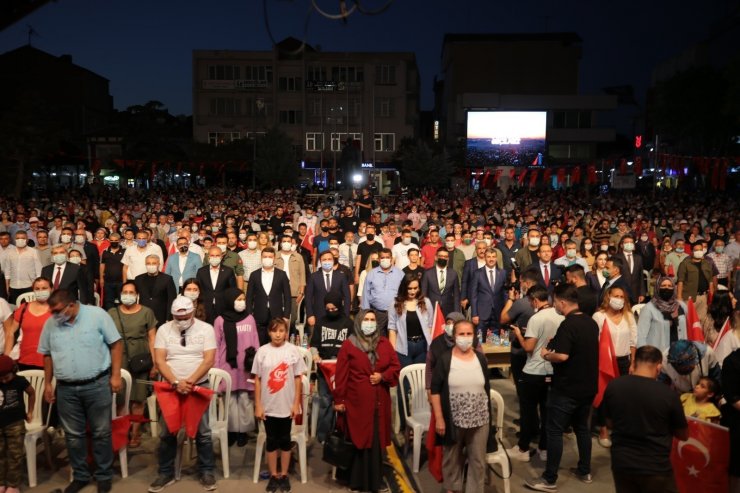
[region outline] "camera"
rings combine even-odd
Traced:
[[[520,278],[521,269],[516,260],[512,258],[511,260],[512,270],[515,278],[514,282],[510,280],[510,276],[507,276],[507,280],[504,286],[505,291],[507,292],[514,288],[518,293],[521,289],[519,277]]]

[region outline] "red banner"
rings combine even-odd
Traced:
[[[524,182],[524,180],[527,174],[527,169],[523,169],[518,178],[518,182],[519,186],[522,186]]]
[[[727,493],[729,489],[729,479],[728,475],[729,461],[729,432],[727,428],[690,417],[687,417],[689,433],[689,438],[686,442],[674,439],[671,460],[678,489],[680,493]]]
[[[564,167],[560,167],[557,172],[557,181],[560,185],[564,184],[566,180],[565,175],[565,171],[566,171]]]
[[[593,402],[593,407],[599,407],[602,401],[604,393],[609,382],[616,378],[620,375],[617,362],[616,355],[607,320],[605,318],[601,331],[599,339],[598,386],[597,394]]]
[[[314,233],[312,227],[309,227],[305,236],[300,246],[308,251],[313,255],[314,248],[313,243],[314,237]]]
[[[577,184],[580,183],[581,175],[581,168],[580,166],[576,166],[572,169],[571,176],[571,185]]]
[[[597,180],[596,169],[595,165],[589,165],[587,169],[588,179],[588,183],[592,185],[597,183]]]
[[[634,163],[634,172],[637,177],[642,176],[643,169],[642,164],[642,157],[639,156],[635,158]]]
[[[323,360],[317,365],[323,375],[333,396],[335,389],[335,380],[337,360],[333,359],[334,360]]]
[[[210,389],[197,386],[188,394],[179,394],[168,382],[154,382],[154,389],[167,429],[174,433],[174,430],[178,430],[184,426],[188,438],[195,438],[202,415],[207,411],[214,392]]]
[[[538,170],[535,170],[531,172],[529,181],[529,185],[530,187],[534,187],[536,184],[538,176]]]

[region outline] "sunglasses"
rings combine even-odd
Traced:
[[[180,344],[182,347],[186,347],[186,336],[187,331],[183,331],[180,335]]]

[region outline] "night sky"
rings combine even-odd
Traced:
[[[635,84],[638,98],[643,100],[653,66],[707,36],[715,22],[725,14],[727,0],[707,0],[700,3],[684,1],[650,0],[611,2],[565,0],[555,1],[529,0],[507,1],[483,0],[397,0],[385,13],[368,17],[357,12],[349,18],[347,24],[311,13],[307,35],[308,44],[320,45],[324,51],[412,51],[416,53],[422,81],[422,110],[433,107],[432,85],[434,76],[439,73],[442,38],[446,32],[576,32],[584,39],[581,70],[581,88],[584,93],[599,92],[602,87]],[[155,0],[58,0],[43,7],[0,33],[0,53],[26,44],[29,23],[40,36],[31,38],[34,46],[55,55],[72,54],[74,62],[109,79],[115,107],[121,109],[150,100],[161,100],[173,114],[190,114],[192,110],[192,49],[268,50],[272,46],[265,27],[262,0]],[[310,0],[267,0],[268,15],[276,41],[291,36],[302,39]],[[337,0],[315,0],[323,10],[336,12]],[[386,0],[362,0],[367,9],[380,7]],[[537,77],[537,67],[532,67],[532,75]]]

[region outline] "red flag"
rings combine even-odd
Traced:
[[[624,158],[623,157],[620,161],[620,174],[623,175],[627,174],[627,160]]]
[[[331,360],[323,360],[317,365],[323,375],[325,379],[332,394],[334,393],[335,387],[335,383],[336,369],[337,359]]]
[[[593,185],[597,183],[597,179],[596,168],[594,165],[589,165],[587,169],[588,177],[588,183]]]
[[[443,481],[442,463],[443,459],[443,447],[440,445],[436,445],[436,433],[435,416],[432,411],[428,432],[426,436],[426,446],[428,458],[428,468],[432,476],[440,483]]]
[[[503,174],[503,170],[501,169],[496,169],[493,179],[493,183],[496,184],[502,175]]]
[[[301,243],[301,247],[313,254],[314,248],[313,243],[314,237],[314,233],[311,226],[309,227],[305,236]]]
[[[558,184],[564,184],[565,182],[565,171],[566,171],[564,167],[560,167],[557,172],[557,180]]]
[[[207,411],[213,394],[213,390],[202,387],[195,386],[190,394],[179,394],[168,382],[153,382],[154,390],[168,430],[172,433],[185,426],[187,436],[191,438],[195,437],[203,413]]]
[[[677,486],[680,493],[727,493],[729,488],[728,476],[729,460],[729,432],[727,428],[691,417],[687,417],[689,436],[687,441],[673,440],[673,448],[671,454],[671,461]]]
[[[186,434],[189,438],[195,438],[198,430],[199,424],[204,413],[208,411],[212,397],[214,393],[211,389],[198,386],[194,386],[192,391],[185,396],[183,410],[184,414],[183,418]]]
[[[549,187],[550,186],[551,170],[550,168],[546,168],[544,171],[543,176],[543,181],[545,185]]]
[[[438,302],[435,305],[434,316],[433,321],[432,340],[444,332],[445,320],[446,322],[444,315]]]
[[[686,317],[687,331],[687,339],[691,341],[698,341],[703,343],[705,341],[702,326],[695,308],[693,300],[689,297],[688,306],[688,312]]]
[[[642,157],[639,156],[635,158],[634,165],[634,172],[637,177],[642,176]]]
[[[530,175],[529,184],[530,187],[534,187],[536,184],[538,176],[538,170],[533,170]]]
[[[515,168],[512,168],[509,173],[509,178],[513,180],[515,176],[516,172]]]
[[[490,174],[490,170],[487,169],[484,174],[481,180],[481,188],[485,188]]]
[[[740,346],[740,341],[733,335],[729,317],[728,317],[716,340],[713,347],[715,357],[721,366],[727,356]]]
[[[610,332],[608,325],[608,321],[605,319],[599,339],[599,363],[598,386],[598,391],[593,403],[593,407],[599,407],[602,401],[605,390],[609,382],[619,376],[619,371],[617,363],[616,355]]]
[[[577,166],[573,168],[571,175],[571,183],[572,185],[577,184],[580,182],[581,174],[581,166]]]
[[[523,169],[518,178],[518,182],[519,186],[522,186],[527,173],[527,169]]]

